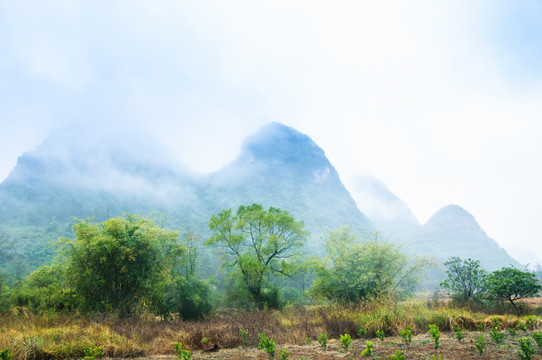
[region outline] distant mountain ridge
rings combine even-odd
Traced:
[[[178,163],[176,159],[158,146],[133,134],[89,134],[79,131],[68,131],[53,135],[36,149],[21,156],[12,172],[0,186],[0,223],[19,244],[19,255],[23,260],[28,253],[43,252],[42,261],[27,261],[29,268],[48,262],[52,252],[46,244],[60,236],[70,235],[74,217],[85,218],[94,215],[97,221],[128,212],[147,216],[157,211],[162,213],[169,227],[180,228],[188,224],[205,238],[208,232],[207,223],[210,216],[228,208],[236,209],[241,204],[259,203],[288,210],[299,220],[303,220],[312,234],[305,250],[315,253],[323,253],[321,238],[326,230],[348,225],[367,236],[378,230],[392,234],[391,240],[404,243],[410,252],[441,256],[443,248],[474,256],[473,250],[485,249],[480,256],[494,259],[503,265],[513,263],[512,259],[467,216],[454,208],[436,214],[427,224],[420,226],[406,204],[392,193],[378,179],[366,178],[359,183],[360,188],[353,192],[358,204],[343,184],[336,170],[326,157],[324,151],[308,136],[280,123],[269,123],[245,140],[236,159],[221,169],[209,174],[199,174]]]

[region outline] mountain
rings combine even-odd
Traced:
[[[489,270],[495,270],[507,265],[520,266],[510,255],[485,233],[473,216],[458,205],[447,205],[438,211],[423,225],[418,233],[409,239],[408,244],[409,248],[419,252],[432,254],[438,258],[444,260],[454,256],[462,258],[473,258],[479,260],[482,266]]]
[[[79,129],[69,129],[53,135],[36,149],[19,157],[17,165],[0,187],[0,224],[18,243],[17,251],[22,262],[33,268],[49,261],[53,252],[48,243],[60,236],[70,236],[74,217],[81,218],[95,216],[97,221],[128,212],[146,216],[159,211],[169,227],[180,228],[189,225],[205,238],[208,232],[207,223],[210,216],[224,209],[255,202],[288,210],[298,219],[304,221],[312,234],[306,250],[322,253],[321,237],[325,230],[348,224],[358,231],[371,232],[375,230],[369,219],[359,210],[323,151],[306,135],[279,123],[270,123],[245,140],[239,155],[232,163],[211,174],[197,174],[183,166],[158,145],[143,137],[128,133],[94,133]]]
[[[349,179],[347,185],[360,210],[369,217],[374,224],[376,229],[386,237],[393,241],[399,242],[403,239],[410,237],[419,231],[420,225],[418,221],[406,203],[388,189],[386,185],[378,179],[369,175],[365,175],[358,174]]]

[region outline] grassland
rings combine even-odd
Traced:
[[[375,355],[369,358],[389,359],[396,350],[401,350],[407,359],[429,359],[436,353],[430,336],[427,332],[429,324],[437,324],[442,334],[438,352],[445,359],[517,359],[517,341],[520,337],[529,336],[542,325],[540,318],[542,303],[534,300],[529,303],[531,315],[522,317],[511,315],[495,315],[458,308],[445,304],[429,305],[425,302],[413,301],[396,304],[371,303],[350,307],[331,306],[288,308],[281,311],[252,311],[226,310],[204,321],[188,322],[178,320],[162,321],[154,318],[128,319],[95,316],[91,318],[80,316],[51,314],[35,315],[23,309],[15,309],[0,318],[0,349],[8,349],[16,360],[75,358],[83,358],[85,348],[103,346],[105,357],[133,357],[174,358],[173,350],[175,342],[181,341],[185,348],[192,351],[195,359],[267,359],[268,355],[256,349],[259,333],[264,333],[277,342],[277,350],[287,348],[290,352],[289,359],[342,359],[363,358],[360,354],[368,340],[374,341]],[[494,344],[487,333],[496,317],[501,324],[501,329],[515,328],[527,320],[530,326],[526,331],[518,330],[515,336],[508,335],[502,344]],[[350,333],[354,339],[348,352],[341,352],[338,339],[340,334]],[[399,331],[412,325],[414,337],[411,346],[403,345]],[[472,342],[482,332],[488,345],[481,358]],[[455,323],[463,329],[466,337],[460,342],[455,339],[452,329]],[[327,349],[322,349],[316,339],[322,333],[326,333],[329,338]],[[248,331],[247,346],[243,345],[240,329]],[[387,337],[382,341],[374,337],[377,330],[384,331]],[[364,327],[368,333],[360,339],[357,331]],[[216,352],[205,352],[216,344],[220,349]],[[533,359],[541,359],[538,354]]]

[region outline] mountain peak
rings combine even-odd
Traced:
[[[272,122],[265,125],[245,140],[242,147],[241,158],[247,159],[251,161],[266,160],[272,159],[286,163],[299,163],[297,162],[312,163],[317,160],[321,166],[321,162],[327,162],[324,151],[308,136],[292,128],[277,122]]]

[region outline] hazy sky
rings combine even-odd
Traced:
[[[542,4],[539,0],[419,1],[217,1],[0,1],[0,180],[6,178],[21,153],[34,149],[52,131],[74,123],[91,124],[105,132],[124,127],[136,128],[160,139],[187,164],[199,171],[213,171],[235,158],[243,138],[267,122],[276,120],[306,133],[321,146],[344,179],[355,173],[367,173],[382,179],[394,193],[406,201],[422,223],[441,207],[450,203],[458,204],[473,214],[487,233],[507,249],[530,248],[542,256],[542,146]]]

